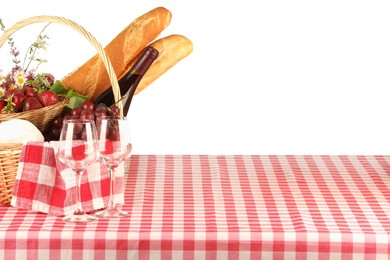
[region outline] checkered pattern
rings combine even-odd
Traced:
[[[56,155],[58,148],[58,142],[31,142],[23,147],[13,191],[11,205],[18,208],[27,209],[52,215],[65,215],[72,214],[76,208],[75,199],[75,177],[73,171],[60,161]],[[87,212],[94,210],[103,208],[107,205],[110,191],[110,176],[107,167],[100,162],[96,162],[87,168],[85,174],[83,174],[81,184],[81,197],[83,209]],[[124,203],[123,180],[123,166],[117,171],[116,178],[116,188],[114,200],[118,203]]]
[[[390,259],[390,157],[380,156],[293,156],[219,155],[133,155],[126,171],[125,180],[126,184],[124,209],[130,213],[128,218],[110,220],[102,219],[86,224],[70,224],[62,222],[60,218],[9,207],[0,207],[0,259],[22,259],[28,255],[29,259],[145,259],[361,259]]]

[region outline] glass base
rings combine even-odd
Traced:
[[[124,211],[122,211],[114,207],[110,207],[112,208],[107,208],[102,211],[95,213],[95,217],[96,216],[100,218],[119,218],[128,216],[128,213]]]
[[[85,223],[90,222],[96,219],[95,217],[84,213],[79,214],[75,213],[76,214],[65,216],[63,219],[63,221],[70,223]]]

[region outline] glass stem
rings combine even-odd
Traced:
[[[75,214],[82,215],[80,214],[84,214],[84,212],[82,208],[81,197],[81,188],[80,190],[81,184],[81,179],[83,171],[81,170],[77,170],[75,175],[76,179],[76,209]]]
[[[113,166],[109,166],[108,169],[109,169],[110,177],[110,193],[108,205],[108,208],[112,208],[111,209],[115,208],[114,198],[115,180],[115,167]]]

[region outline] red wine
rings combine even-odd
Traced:
[[[124,107],[123,111],[123,115],[126,116],[133,96],[138,85],[145,74],[152,64],[154,60],[158,57],[159,53],[156,49],[151,46],[147,46],[141,55],[132,67],[118,82],[120,88],[120,92],[122,97],[126,95]],[[114,95],[111,87],[110,87],[93,100],[93,104],[105,103],[108,107],[114,105],[115,101]]]

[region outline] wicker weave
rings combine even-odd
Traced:
[[[42,22],[58,23],[70,27],[83,35],[92,45],[97,51],[104,64],[108,74],[114,95],[115,101],[119,101],[121,97],[118,81],[114,70],[108,57],[100,43],[86,30],[75,22],[60,16],[36,16],[19,21],[4,32],[0,39],[0,49],[7,39],[15,32],[27,25]],[[9,205],[12,197],[12,192],[16,176],[18,166],[23,146],[20,144],[0,144],[0,203],[3,204]],[[0,122],[8,120],[11,118],[24,118],[35,124],[41,131],[46,127],[48,121],[47,117],[55,118],[53,116],[57,111],[61,112],[63,108],[67,104],[68,100],[64,99],[59,103],[52,106],[30,111],[29,111],[11,115],[0,115]],[[124,112],[120,101],[118,104],[122,113]]]
[[[9,204],[11,200],[12,196],[12,191],[14,184],[19,161],[22,148],[22,144],[1,144],[0,157],[0,204]]]
[[[44,132],[47,128],[52,120],[58,115],[60,115],[65,106],[68,104],[69,100],[68,98],[61,98],[61,101],[53,105],[45,107],[38,109],[21,112],[17,113],[5,114],[0,114],[0,123],[14,118],[27,120],[34,124],[41,132]]]

